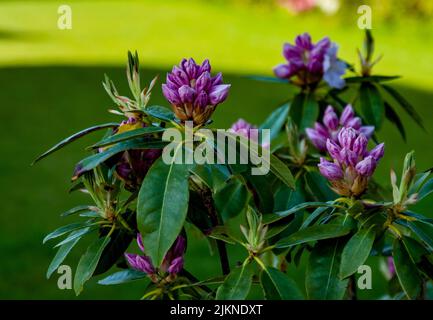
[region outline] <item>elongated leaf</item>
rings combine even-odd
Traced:
[[[112,128],[116,127],[120,124],[116,123],[106,123],[108,124],[104,124],[95,126],[88,128],[76,133],[73,135],[63,140],[39,156],[33,161],[32,165],[49,155],[54,152],[62,148],[68,144],[90,133],[101,129]]]
[[[79,213],[85,211],[91,211],[98,208],[94,207],[96,206],[85,205],[82,205],[75,207],[61,214],[62,218],[63,217],[75,214],[75,213]]]
[[[431,179],[425,183],[421,188],[418,193],[418,201],[420,201],[426,197],[430,194],[433,193],[433,179]]]
[[[314,123],[317,119],[319,115],[319,106],[317,102],[314,98],[313,94],[307,94],[301,93],[295,96],[290,106],[289,115],[298,127],[300,131],[303,131],[305,128],[312,127]]]
[[[147,277],[147,274],[143,272],[136,270],[132,269],[128,269],[126,270],[120,271],[110,275],[107,277],[103,279],[98,281],[98,284],[105,285],[114,285],[121,284],[137,280],[142,279]]]
[[[275,244],[276,248],[285,248],[296,245],[308,242],[320,240],[340,237],[345,235],[350,232],[352,227],[348,225],[342,225],[334,223],[328,223],[330,224],[316,225],[312,226],[301,230],[295,233],[284,239],[282,239]]]
[[[390,104],[385,101],[384,103],[385,109],[385,114],[386,118],[394,124],[400,133],[404,141],[406,141],[406,133],[402,122],[400,118]]]
[[[270,169],[272,173],[284,183],[288,186],[293,189],[295,188],[295,180],[287,165],[285,164],[275,156],[271,154],[270,157]]]
[[[397,91],[393,88],[387,85],[382,85],[383,88],[395,99],[406,112],[421,128],[425,129],[422,118],[421,117],[416,111],[412,105]]]
[[[312,200],[317,201],[328,201],[333,200],[337,197],[335,193],[329,188],[329,182],[318,172],[313,171],[311,172],[307,172],[304,176],[305,188],[311,196]]]
[[[304,210],[310,208],[317,208],[322,207],[329,208],[335,206],[331,203],[321,202],[307,202],[297,205],[293,206],[291,209],[274,213],[272,214],[268,214],[264,215],[263,223],[268,224],[277,221],[288,216],[301,210]]]
[[[402,242],[396,239],[393,246],[393,253],[394,263],[397,275],[401,286],[409,299],[415,299],[419,293],[421,288],[421,279],[417,271],[417,268],[414,263],[411,259],[409,254],[406,248]]]
[[[249,265],[234,269],[230,273],[226,278],[224,282],[218,289],[216,295],[216,300],[244,300],[247,296],[249,292],[251,287],[253,274],[253,270],[250,265]]]
[[[187,166],[183,164],[165,164],[161,158],[154,163],[145,178],[141,187],[138,198],[138,208],[137,218],[139,229],[142,233],[144,245],[148,254],[155,265],[160,265],[166,253],[175,240],[182,228],[187,214],[189,195],[188,184],[189,171]],[[182,151],[181,147],[177,147],[174,158]]]
[[[96,268],[101,255],[104,249],[110,241],[110,237],[103,237],[105,238],[100,238],[88,247],[87,251],[85,253],[81,258],[78,264],[74,280],[74,290],[77,296],[79,295],[83,289],[85,283],[92,277],[93,273]]]
[[[131,140],[119,143],[112,147],[102,152],[95,154],[80,161],[76,166],[73,179],[77,178],[85,172],[89,171],[118,153],[128,150],[145,149],[157,149],[162,148],[167,145],[167,142],[159,141],[145,141],[139,138],[137,139]]]
[[[266,270],[262,271],[261,275],[260,280],[264,293],[266,300],[303,300],[304,298],[295,281],[291,279],[285,274],[278,270],[272,267],[268,267]]]
[[[277,83],[281,83],[288,84],[289,82],[289,80],[285,79],[281,79],[276,77],[266,76],[249,76],[249,78],[254,80],[266,82]]]
[[[270,140],[272,141],[279,133],[283,127],[287,120],[287,118],[289,110],[289,103],[286,103],[278,108],[270,114],[266,120],[264,121],[260,127],[260,129],[270,129]]]
[[[54,246],[55,248],[74,241],[78,238],[80,238],[85,235],[89,233],[94,231],[99,226],[94,226],[92,227],[87,227],[83,228],[71,233],[70,235],[59,243]]]
[[[343,249],[344,243],[341,239],[332,239],[317,243],[310,255],[306,272],[306,284],[307,294],[309,299],[326,300],[339,300],[344,297],[348,283],[348,279],[340,279],[339,274],[340,269],[341,253]]]
[[[90,148],[96,149],[97,148],[103,147],[124,141],[129,140],[147,135],[156,133],[161,132],[165,130],[165,128],[153,126],[149,126],[151,127],[145,127],[137,129],[126,131],[118,134],[112,135],[103,139],[99,142],[91,146]]]
[[[54,271],[58,269],[58,268],[65,259],[70,252],[80,239],[80,237],[76,237],[74,240],[64,244],[59,248],[56,254],[50,264],[47,271],[46,276],[48,280]],[[76,231],[71,233],[71,235],[78,233],[80,231]]]
[[[357,76],[344,78],[347,83],[351,83],[370,82],[384,82],[394,80],[400,78],[400,76],[385,76],[378,75],[374,75],[370,76]]]
[[[242,212],[247,203],[248,199],[248,192],[243,184],[238,180],[232,180],[224,187],[215,194],[214,195],[214,199],[217,210],[223,219],[225,221],[236,216]]]
[[[384,115],[384,107],[382,99],[380,93],[377,88],[373,85],[369,83],[362,83],[360,89],[360,100],[362,112],[364,116],[368,123],[375,126],[376,130],[380,129],[383,121]]]
[[[375,231],[371,227],[368,229],[360,229],[348,242],[345,246],[342,254],[340,270],[340,278],[346,278],[348,277],[357,271],[359,266],[363,264],[368,257],[371,251],[375,238]]]
[[[155,118],[165,121],[169,122],[174,120],[175,119],[175,115],[174,114],[171,110],[167,108],[162,106],[154,105],[155,106],[150,106],[145,108],[145,113]]]
[[[88,222],[79,222],[77,223],[72,223],[61,227],[48,234],[43,240],[43,243],[45,243],[49,240],[59,237],[65,234],[78,229],[84,228],[90,225],[92,225]]]
[[[429,250],[433,251],[433,226],[432,226],[428,224],[416,221],[411,221],[404,224],[406,225],[426,244],[429,249]]]

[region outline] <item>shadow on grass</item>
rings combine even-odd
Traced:
[[[34,157],[61,139],[78,130],[94,124],[120,119],[105,112],[114,106],[100,85],[105,72],[112,78],[121,94],[128,95],[124,67],[77,67],[57,66],[47,67],[0,68],[1,107],[0,111],[2,122],[0,129],[2,156],[0,160],[0,193],[3,199],[0,220],[0,254],[5,258],[0,265],[0,274],[6,277],[0,281],[0,298],[58,299],[75,297],[71,291],[59,291],[56,284],[56,273],[50,281],[45,280],[45,272],[54,252],[48,245],[43,246],[41,240],[45,234],[66,221],[61,221],[58,214],[78,204],[86,204],[88,199],[81,195],[68,195],[69,178],[75,163],[85,155],[84,146],[88,145],[98,137],[87,137],[45,160],[35,167],[29,167]],[[214,127],[227,128],[240,117],[258,125],[276,107],[291,96],[291,91],[284,85],[257,82],[234,74],[226,74],[224,81],[233,85],[228,100],[216,109]],[[433,126],[432,92],[427,92],[407,87],[399,87],[415,106],[425,120],[429,133],[423,133],[403,114],[409,139],[405,145],[394,128],[387,123],[378,138],[387,142],[386,156],[380,166],[378,176],[381,181],[387,178],[390,167],[399,168],[405,152],[415,148],[417,152],[417,162],[420,169],[433,166],[432,132]],[[206,241],[196,241],[188,250],[187,267],[201,279],[220,272],[216,256],[209,256]],[[91,280],[80,298],[134,299],[141,297],[143,289],[139,283],[103,288]],[[160,78],[152,97],[152,104],[168,105],[162,97],[160,86],[167,70],[153,70],[145,69],[143,83],[148,83],[154,75],[159,74]],[[379,279],[379,285],[365,296],[377,299],[385,283]],[[75,251],[65,263],[71,263],[74,271],[80,249]],[[298,270],[292,267],[291,273],[297,275],[300,283],[303,266]],[[233,252],[231,264],[236,262],[239,253]],[[203,256],[210,257],[204,263]]]

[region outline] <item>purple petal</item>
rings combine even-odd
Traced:
[[[358,130],[363,134],[368,138],[369,138],[373,135],[375,128],[374,126],[363,126]]]
[[[222,74],[221,72],[219,73],[215,76],[211,78],[212,82],[212,86],[218,85],[222,84],[223,80]]]
[[[194,105],[201,108],[204,108],[209,105],[209,101],[207,93],[205,91],[201,91],[197,96],[194,102]]]
[[[296,37],[295,42],[296,46],[301,48],[305,50],[310,50],[314,47],[313,46],[311,39],[311,36],[307,33],[305,33]]]
[[[338,117],[334,110],[332,106],[328,106],[326,110],[323,118],[323,122],[326,127],[331,130],[336,130],[338,127]]]
[[[210,74],[211,70],[211,67],[208,59],[205,59],[202,64],[199,68],[198,74],[200,74],[204,72],[209,72]]]
[[[356,130],[352,128],[342,128],[338,134],[338,140],[340,144],[341,147],[345,147],[348,149],[352,149],[352,145],[356,138],[357,138],[358,134]]]
[[[183,257],[176,257],[171,263],[168,269],[168,272],[171,274],[178,274],[182,269],[184,264],[184,260]]]
[[[205,90],[207,91],[210,87],[212,82],[211,78],[210,73],[206,71],[207,72],[203,72],[199,77],[196,82],[196,86],[195,88],[197,92],[199,92]]]
[[[340,125],[345,126],[346,126],[349,121],[353,118],[355,114],[353,109],[351,105],[349,103],[344,109],[340,117]]]
[[[329,180],[332,181],[338,180],[343,178],[343,173],[341,169],[337,164],[327,161],[322,158],[321,157],[318,167],[322,175]]]
[[[377,161],[378,161],[382,158],[384,154],[384,150],[385,146],[383,142],[372,149],[369,154],[371,156]]]
[[[280,64],[273,69],[275,76],[282,79],[289,78],[292,76],[291,71],[289,65],[285,64]]]
[[[356,168],[356,171],[362,176],[368,177],[372,175],[376,167],[377,163],[375,159],[371,156],[368,156],[363,160],[359,162],[358,163],[355,168]]]
[[[137,233],[137,243],[141,251],[144,253],[145,251],[142,237],[140,233]]]
[[[176,66],[174,66],[172,72],[176,79],[176,82],[183,85],[189,85],[189,79],[185,71],[184,71],[180,68]]]
[[[362,120],[358,117],[354,117],[346,123],[346,127],[350,127],[355,129],[358,130],[360,129],[362,124]]]
[[[168,85],[164,84],[162,84],[162,91],[165,98],[172,104],[176,105],[181,103],[181,100],[178,94],[175,90],[170,89]]]
[[[195,94],[196,93],[195,90],[187,85],[183,85],[183,86],[179,88],[178,92],[181,102],[186,103],[190,103],[194,102]]]
[[[212,87],[209,93],[209,96],[210,102],[212,105],[216,105],[222,102],[227,98],[229,90],[231,86],[232,85],[217,85],[213,87]]]
[[[367,147],[368,141],[368,139],[362,134],[360,134],[356,139],[353,144],[353,149],[352,149],[357,155],[362,156],[364,155]]]
[[[326,145],[328,152],[332,158],[340,162],[342,162],[343,159],[340,156],[341,149],[336,143],[329,139],[327,139]]]
[[[306,128],[306,133],[309,139],[314,146],[320,151],[325,151],[326,149],[326,144],[327,136],[324,135],[320,133],[316,130],[311,128]]]

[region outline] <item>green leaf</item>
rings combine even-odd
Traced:
[[[98,209],[94,206],[88,205],[81,205],[76,207],[75,207],[61,214],[62,217],[64,217],[85,211],[93,211],[93,209]]]
[[[315,171],[307,172],[304,176],[305,185],[305,189],[308,191],[311,196],[312,200],[319,201],[328,201],[336,199],[336,195],[329,187],[329,182],[319,173]]]
[[[74,240],[64,244],[59,248],[56,254],[50,264],[47,271],[46,276],[48,280],[54,271],[58,269],[58,268],[65,259],[70,252],[80,239],[80,237],[76,237]],[[76,231],[72,233],[70,234],[72,235],[77,233],[80,231]]]
[[[317,119],[319,115],[319,105],[315,99],[313,94],[307,94],[301,93],[295,96],[290,106],[289,115],[293,121],[298,127],[300,131],[303,131],[305,128],[312,127],[314,123]]]
[[[377,75],[373,75],[371,76],[359,76],[349,77],[345,78],[346,83],[353,83],[372,82],[382,82],[391,81],[400,78],[400,76],[385,76]]]
[[[93,231],[100,226],[97,225],[92,227],[87,227],[83,228],[71,233],[70,235],[59,243],[54,246],[55,248],[63,245],[76,240],[78,238],[80,238],[85,235]]]
[[[430,251],[433,251],[433,226],[432,226],[428,224],[416,221],[410,221],[403,225],[405,225],[409,227],[428,247]]]
[[[217,289],[216,298],[218,300],[244,300],[247,296],[250,290],[252,284],[253,270],[250,265],[243,266],[235,269],[234,268],[226,278],[223,284]]]
[[[121,284],[141,279],[146,278],[147,278],[147,274],[143,272],[136,270],[132,269],[128,269],[126,270],[120,271],[110,275],[107,277],[103,279],[98,281],[98,284],[103,285],[114,285]]]
[[[110,241],[110,237],[103,237],[105,238],[100,238],[88,247],[87,251],[85,253],[81,258],[78,264],[74,280],[74,290],[77,296],[79,295],[83,289],[85,282],[89,280],[92,276],[97,266],[99,260],[104,249]]]
[[[345,246],[342,253],[340,271],[340,278],[346,278],[350,276],[357,271],[359,266],[363,264],[368,257],[373,246],[375,238],[375,230],[371,227],[368,229],[360,229],[348,242]]]
[[[223,219],[225,221],[236,216],[243,211],[247,203],[248,199],[248,192],[245,187],[240,181],[235,179],[230,181],[221,189],[217,192],[213,196],[217,210]]]
[[[366,82],[361,84],[360,91],[360,100],[362,112],[367,123],[375,126],[376,130],[380,129],[383,121],[384,115],[384,105],[380,93],[376,87],[372,84]]]
[[[39,156],[33,161],[32,165],[51,154],[52,153],[62,148],[68,144],[92,132],[102,129],[117,127],[120,124],[116,123],[105,123],[107,124],[98,125],[88,128],[76,133],[69,137],[63,140]]]
[[[395,99],[406,112],[421,128],[425,129],[422,118],[421,117],[416,111],[414,107],[397,91],[393,88],[387,85],[382,85],[383,88]]]
[[[267,224],[277,221],[288,216],[301,210],[303,210],[311,208],[315,208],[324,207],[329,208],[335,206],[331,203],[321,202],[305,202],[300,204],[299,204],[292,207],[291,209],[274,213],[270,214],[267,214],[263,216],[263,221],[266,225]]]
[[[402,242],[396,239],[393,246],[393,253],[394,263],[397,275],[401,286],[409,299],[415,299],[418,295],[421,289],[421,279],[417,271],[417,267],[411,259],[409,254],[406,248]]]
[[[288,84],[290,80],[278,78],[277,77],[265,76],[249,76],[249,78],[254,80],[266,82],[277,83],[281,83]]]
[[[295,180],[287,165],[280,160],[275,156],[271,154],[270,157],[270,169],[273,174],[284,183],[288,186],[293,189],[295,188]]]
[[[260,279],[261,285],[263,289],[266,300],[303,300],[304,298],[295,281],[291,279],[285,274],[278,270],[272,267],[268,267],[266,270],[262,271]]]
[[[88,222],[79,222],[77,223],[72,223],[61,227],[48,234],[43,240],[43,243],[46,243],[47,241],[61,236],[72,231],[90,226],[91,224]]]
[[[420,201],[426,197],[433,192],[433,179],[431,179],[425,183],[421,188],[418,193],[418,201]]]
[[[148,126],[150,127],[145,127],[137,129],[131,130],[117,134],[112,135],[105,138],[90,147],[90,148],[95,149],[102,147],[108,146],[120,142],[125,141],[144,136],[164,131],[165,128],[153,126]]]
[[[340,279],[339,274],[340,269],[341,253],[343,249],[344,242],[340,239],[323,241],[318,242],[311,253],[307,266],[306,275],[306,286],[308,299],[323,300],[339,300],[344,297],[348,283],[348,279]]]
[[[260,129],[270,129],[270,140],[272,141],[279,133],[283,127],[287,120],[287,118],[289,110],[289,103],[286,103],[275,110],[269,115],[267,119],[263,122],[259,128]]]
[[[95,154],[80,161],[76,166],[73,179],[77,178],[85,172],[89,171],[93,169],[102,163],[118,153],[123,152],[127,150],[146,149],[157,149],[165,147],[168,143],[159,140],[153,141],[145,141],[140,138],[136,139],[118,143],[112,147],[102,152]]]
[[[350,232],[352,227],[348,225],[342,225],[334,223],[328,223],[330,224],[315,225],[301,230],[295,233],[284,239],[282,239],[275,244],[276,248],[285,248],[296,245],[308,242],[320,240],[340,237],[345,235]]]
[[[404,141],[406,141],[406,135],[404,127],[402,122],[400,118],[390,104],[385,101],[384,103],[385,109],[385,114],[386,118],[394,124],[400,133]]]
[[[160,265],[166,253],[175,240],[182,228],[187,214],[189,195],[189,182],[188,184],[189,173],[188,166],[183,164],[165,164],[161,158],[152,165],[143,182],[138,197],[137,214],[137,218],[139,229],[142,233],[144,245],[147,249],[147,253],[156,266]],[[180,145],[175,151],[174,159],[181,153],[182,149]]]
[[[167,108],[162,106],[154,105],[155,106],[150,106],[145,108],[144,112],[148,115],[158,119],[161,120],[168,122],[172,121],[176,118],[174,114],[171,110]]]

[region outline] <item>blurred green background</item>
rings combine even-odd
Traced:
[[[315,40],[327,35],[340,45],[340,56],[350,62],[357,62],[356,48],[360,47],[363,33],[357,26],[359,1],[340,1],[340,8],[335,11],[335,1],[320,1],[314,8],[297,13],[293,1],[281,0],[207,0],[185,1],[179,0],[149,1],[6,1],[0,0],[0,85],[1,109],[0,139],[2,154],[0,161],[0,193],[2,200],[0,219],[0,299],[56,299],[75,298],[72,290],[58,290],[56,273],[50,280],[45,280],[45,272],[55,251],[48,245],[42,245],[43,236],[65,222],[60,219],[59,214],[75,205],[88,203],[85,196],[67,193],[74,164],[85,155],[83,148],[99,137],[95,134],[63,150],[34,167],[29,166],[34,157],[65,136],[88,126],[118,119],[105,111],[112,105],[100,84],[105,72],[113,79],[121,93],[127,94],[124,68],[127,50],[139,50],[145,82],[158,73],[162,79],[166,72],[183,57],[193,57],[198,61],[209,58],[215,71],[224,71],[225,82],[232,84],[230,97],[215,113],[215,126],[225,128],[241,117],[258,124],[292,92],[287,86],[257,82],[245,77],[252,74],[271,75],[272,67],[282,61],[282,45],[304,31],[310,32]],[[433,1],[400,0],[362,1],[371,4],[373,16],[373,33],[376,39],[376,53],[385,55],[376,69],[376,73],[403,75],[394,84],[414,105],[425,121],[427,132],[421,130],[403,114],[409,140],[404,144],[395,128],[387,123],[378,136],[386,142],[386,155],[379,168],[378,179],[383,185],[387,182],[390,168],[399,169],[404,154],[412,149],[416,150],[418,169],[433,167],[432,131],[433,127],[433,66],[431,59],[433,52]],[[209,255],[205,241],[190,241],[186,267],[201,279],[220,271],[217,258]],[[102,287],[92,280],[87,285],[80,299],[135,299],[140,297],[143,289],[140,282],[118,286]],[[385,280],[376,267],[373,274],[373,289],[359,293],[365,298],[379,298],[384,292]],[[68,3],[72,9],[72,30],[57,29],[58,6]],[[85,248],[82,242],[65,262],[75,268],[79,252]],[[290,266],[289,271],[301,285],[303,268]],[[153,95],[153,103],[166,105],[158,86]],[[432,201],[425,201],[418,211],[431,215]],[[231,261],[235,263],[238,252],[232,252]],[[378,262],[372,258],[371,263],[376,266]]]

